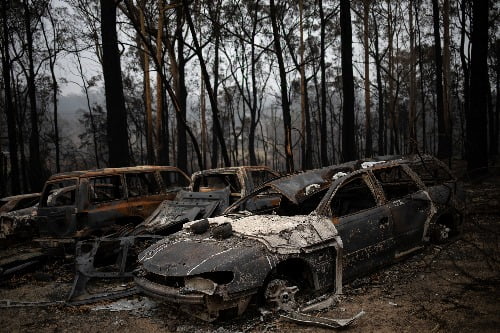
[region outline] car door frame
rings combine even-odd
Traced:
[[[393,258],[394,249],[393,226],[392,216],[389,209],[386,205],[385,197],[378,183],[373,179],[371,174],[365,171],[360,172],[356,172],[344,178],[339,179],[332,185],[334,187],[327,195],[328,197],[321,203],[323,215],[330,217],[336,226],[343,243],[343,274],[345,279],[348,280],[391,262]],[[340,188],[357,177],[361,177],[365,184],[369,189],[375,201],[376,206],[356,212],[351,214],[338,217],[334,216],[331,206],[331,202]],[[372,228],[381,232],[380,237],[377,237],[378,241],[364,246],[360,244],[356,246],[355,241],[365,242],[369,242],[370,236],[363,239],[355,239],[356,237],[361,238],[365,236],[360,229],[356,230],[356,226],[369,223]]]
[[[393,221],[393,230],[396,250],[395,257],[397,259],[422,248],[424,239],[429,223],[429,218],[435,208],[426,190],[426,186],[412,169],[408,165],[402,164],[396,164],[384,168],[384,169],[395,168],[401,168],[415,184],[419,190],[409,193],[401,197],[389,200],[381,184],[373,172],[380,169],[376,168],[370,171],[374,180],[378,182],[387,200],[387,205],[390,209]]]

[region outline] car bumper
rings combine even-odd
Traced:
[[[237,315],[241,315],[245,310],[256,291],[238,294],[228,299],[216,294],[212,295],[208,295],[200,292],[195,292],[183,293],[181,289],[162,285],[140,277],[135,277],[135,282],[141,291],[148,296],[170,303],[177,304],[179,309],[205,321],[213,321],[219,317],[220,311],[234,309]]]
[[[185,294],[180,292],[182,291],[178,288],[171,287],[152,282],[144,278],[136,277],[135,280],[136,285],[147,295],[170,303],[185,304],[205,304],[205,296],[208,296],[201,293],[193,293]]]

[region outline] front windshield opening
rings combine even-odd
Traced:
[[[45,189],[42,197],[41,206],[44,207],[51,207],[68,206],[75,205],[75,199],[77,179],[70,179],[51,183],[48,183]]]
[[[283,216],[308,215],[316,209],[329,187],[322,188],[312,193],[304,195],[298,200],[298,204],[294,203],[284,195],[280,193],[270,186],[267,186],[248,196],[230,209],[229,212],[248,211],[255,215],[273,214]]]
[[[193,189],[196,192],[206,192],[224,189],[229,186],[231,193],[241,193],[241,185],[236,174],[210,174],[208,175],[202,175],[196,179]]]

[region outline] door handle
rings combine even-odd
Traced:
[[[135,207],[139,210],[143,210],[144,208],[144,206],[142,205],[138,206]]]

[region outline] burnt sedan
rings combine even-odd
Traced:
[[[138,257],[143,266],[137,273],[135,280],[140,289],[146,294],[180,306],[185,310],[205,320],[213,320],[223,313],[241,314],[253,298],[270,302],[283,309],[294,308],[294,295],[298,289],[323,291],[332,288],[341,293],[342,283],[384,265],[389,264],[421,248],[430,241],[444,241],[460,235],[462,222],[463,190],[442,163],[429,156],[394,159],[390,161],[366,161],[324,168],[282,178],[271,182],[234,204],[220,217],[191,222],[185,225],[182,231],[162,240],[142,252]],[[240,206],[250,211],[238,212]]]

